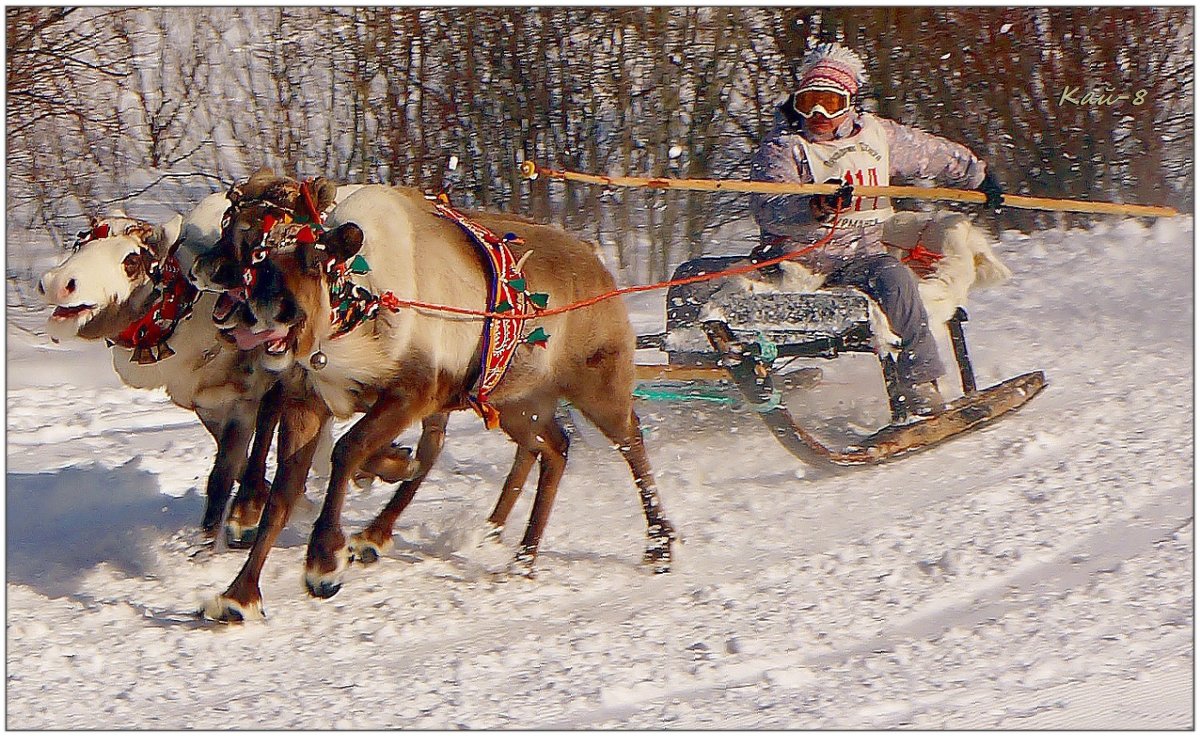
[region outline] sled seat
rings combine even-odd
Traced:
[[[666,331],[660,347],[666,352],[669,365],[690,366],[712,365],[717,356],[702,326],[701,321],[718,320],[727,324],[737,342],[772,344],[780,357],[810,357],[832,358],[844,352],[875,352],[875,342],[872,334],[871,305],[866,294],[850,287],[835,287],[813,292],[776,292],[754,293],[716,288],[720,281],[670,287],[667,294]],[[724,269],[747,256],[701,257],[681,264],[672,278],[681,278]]]

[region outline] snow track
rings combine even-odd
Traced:
[[[172,407],[161,393],[121,389],[98,346],[50,346],[35,335],[41,316],[10,310],[8,421],[8,728],[312,729],[331,728],[749,728],[862,729],[1191,728],[1193,512],[1191,219],[1146,227],[1128,221],[1087,231],[1051,231],[1034,240],[1007,233],[999,252],[1018,277],[972,304],[968,335],[981,385],[1041,367],[1051,383],[1031,404],[996,425],[894,463],[819,476],[798,466],[750,415],[702,405],[639,404],[666,509],[684,538],[673,573],[654,577],[639,562],[646,537],[634,487],[621,458],[588,428],[581,429],[542,548],[536,580],[498,580],[526,521],[533,492],[522,495],[500,545],[479,540],[511,456],[511,445],[466,413],[452,418],[445,453],[398,527],[396,547],[375,566],[351,566],[340,594],[325,602],[306,597],[300,580],[312,509],[296,514],[263,571],[267,623],[217,627],[192,618],[202,596],[220,591],[237,574],[243,552],[185,554],[178,537],[197,520],[213,445],[192,414]],[[883,400],[876,368],[842,362],[821,362],[827,381],[797,413],[834,418],[833,433],[871,421]],[[379,486],[349,495],[345,531],[357,531],[384,504],[391,490]]]

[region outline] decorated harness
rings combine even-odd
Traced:
[[[488,397],[504,377],[519,345],[524,344],[545,347],[549,336],[541,326],[522,337],[525,321],[547,307],[549,296],[544,293],[530,292],[522,267],[531,250],[519,260],[514,257],[510,246],[524,244],[523,240],[513,233],[506,233],[502,238],[450,206],[443,194],[434,201],[434,212],[458,225],[482,253],[488,268],[488,289],[487,312],[519,315],[527,318],[497,320],[485,317],[483,330],[480,375],[471,394],[467,397],[470,404],[480,414],[489,430],[499,426],[499,414],[488,402]]]

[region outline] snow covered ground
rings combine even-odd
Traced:
[[[705,404],[639,404],[666,508],[684,538],[673,573],[654,577],[639,565],[644,528],[634,487],[621,458],[585,426],[579,429],[534,580],[493,578],[512,552],[532,500],[523,496],[501,546],[479,539],[512,454],[507,441],[465,412],[453,418],[445,455],[398,526],[397,547],[376,566],[352,568],[342,592],[327,602],[307,597],[300,579],[311,509],[297,513],[263,573],[268,621],[237,626],[209,625],[190,617],[202,597],[222,590],[243,562],[243,552],[188,554],[176,538],[197,522],[213,445],[192,414],[172,406],[162,393],[123,388],[99,345],[51,345],[42,334],[43,312],[9,308],[7,326],[7,727],[13,729],[633,728],[984,729],[1193,728],[1193,223],[1183,219],[1153,224],[1115,220],[1090,230],[1005,235],[997,251],[1017,275],[1011,283],[975,296],[967,329],[981,385],[1040,367],[1050,380],[1044,393],[1006,421],[898,462],[817,478],[777,445],[752,416]],[[795,410],[840,432],[881,419],[884,396],[870,355],[823,363],[826,382]],[[390,494],[378,486],[350,496],[346,531],[357,530]],[[643,331],[662,323],[661,294],[630,302]]]

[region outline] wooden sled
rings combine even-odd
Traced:
[[[681,286],[667,292],[667,332],[638,338],[638,348],[655,348],[667,353],[667,365],[638,365],[638,378],[644,380],[701,381],[729,380],[787,450],[803,461],[814,466],[852,466],[877,463],[941,443],[970,430],[985,426],[1027,403],[1046,386],[1043,371],[1032,371],[983,389],[977,387],[962,326],[968,313],[960,307],[947,324],[964,396],[950,403],[943,412],[931,418],[911,418],[901,398],[894,359],[888,354],[879,358],[891,411],[891,423],[842,449],[832,448],[796,422],[782,400],[782,391],[804,385],[788,375],[779,376],[773,367],[777,360],[792,358],[834,358],[849,352],[876,352],[868,297],[854,289],[835,289],[810,292],[727,293],[714,295]],[[723,268],[738,257],[699,259],[685,263],[676,271],[676,277]]]

